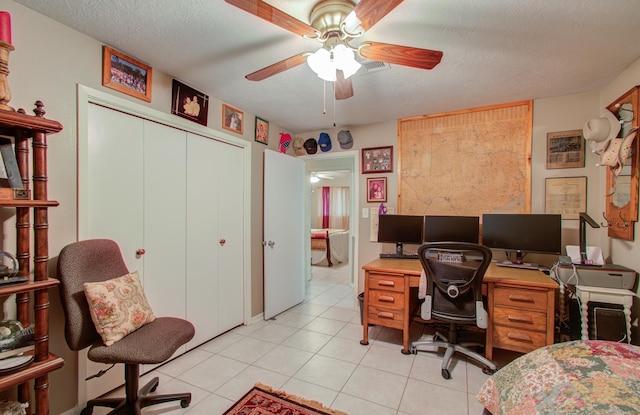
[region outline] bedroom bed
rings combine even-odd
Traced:
[[[503,415],[526,415],[547,414],[551,415],[630,414],[638,414],[640,410],[640,347],[629,344],[595,340],[575,341],[555,344],[538,349],[516,359],[497,372],[484,383],[476,396],[485,408],[484,414]]]
[[[348,261],[349,249],[349,231],[345,229],[311,229],[311,265],[331,266],[337,263]]]

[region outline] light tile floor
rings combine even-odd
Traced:
[[[319,401],[330,407],[344,411],[351,415],[481,415],[483,409],[474,396],[487,378],[480,367],[462,358],[454,360],[450,369],[452,378],[447,381],[441,377],[441,354],[422,352],[415,355],[404,355],[400,352],[402,341],[401,331],[374,326],[370,328],[369,345],[361,346],[362,328],[358,303],[348,282],[348,269],[344,263],[330,267],[313,267],[313,279],[308,283],[306,301],[271,320],[236,328],[212,340],[143,376],[141,384],[150,376],[160,376],[160,385],[156,393],[192,392],[192,403],[187,409],[181,409],[178,403],[169,403],[145,408],[144,414],[207,415],[222,414],[257,382],[303,397]],[[411,340],[419,338],[425,329],[423,324],[414,323],[411,328]],[[105,408],[95,408],[94,415],[107,413]]]

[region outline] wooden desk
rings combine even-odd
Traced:
[[[525,353],[554,343],[554,325],[555,293],[558,288],[558,284],[540,271],[500,267],[493,262],[489,267],[483,279],[483,291],[488,297],[488,306],[489,322],[486,338],[486,357],[491,360],[494,347]],[[403,354],[409,354],[409,328],[412,318],[411,314],[418,304],[417,291],[422,267],[419,260],[407,259],[385,259],[373,260],[361,268],[365,271],[365,289],[363,309],[363,338],[360,344],[368,345],[368,325],[371,324],[403,330]]]

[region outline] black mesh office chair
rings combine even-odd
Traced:
[[[442,364],[442,376],[446,379],[450,378],[449,366],[452,355],[456,352],[460,352],[484,365],[484,372],[490,374],[496,370],[496,365],[480,354],[466,348],[475,345],[483,345],[479,343],[457,343],[457,325],[474,325],[480,328],[487,328],[488,318],[482,299],[482,279],[491,261],[492,254],[490,249],[480,244],[457,242],[436,242],[421,245],[418,250],[418,255],[423,267],[424,272],[422,284],[426,283],[426,290],[422,287],[422,294],[426,294],[421,310],[421,317],[425,320],[435,320],[449,323],[449,332],[446,337],[439,333],[435,333],[432,340],[417,341],[412,343],[410,352],[427,351],[437,352],[441,348],[446,348]]]
[[[65,338],[70,349],[76,351],[90,347],[87,358],[96,362],[110,364],[125,363],[125,382],[126,398],[98,398],[90,400],[80,415],[91,415],[94,406],[116,408],[108,414],[139,414],[143,407],[170,401],[179,401],[184,409],[190,405],[191,393],[180,393],[161,395],[146,395],[156,390],[159,381],[156,376],[139,391],[139,364],[157,364],[168,360],[178,348],[190,340],[196,334],[192,323],[182,319],[171,317],[159,317],[109,346],[105,346],[100,335],[95,328],[83,288],[84,282],[100,282],[125,275],[129,272],[116,242],[106,239],[91,239],[70,244],[61,251],[58,262],[58,277],[60,281],[60,294],[65,316]]]

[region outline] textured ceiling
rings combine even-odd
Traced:
[[[302,38],[219,0],[14,0],[117,49],[183,82],[244,111],[255,114],[294,133],[320,130],[334,126],[345,127],[521,100],[551,97],[595,90],[604,86],[640,56],[640,0],[405,0],[360,39],[443,51],[444,56],[440,64],[429,71],[394,65],[383,70],[355,75],[352,79],[355,97],[334,103],[331,84],[327,83],[327,99],[323,104],[323,82],[304,64],[259,82],[247,81],[244,75],[301,52],[318,50],[319,42]],[[266,0],[273,6],[306,23],[315,0]]]

